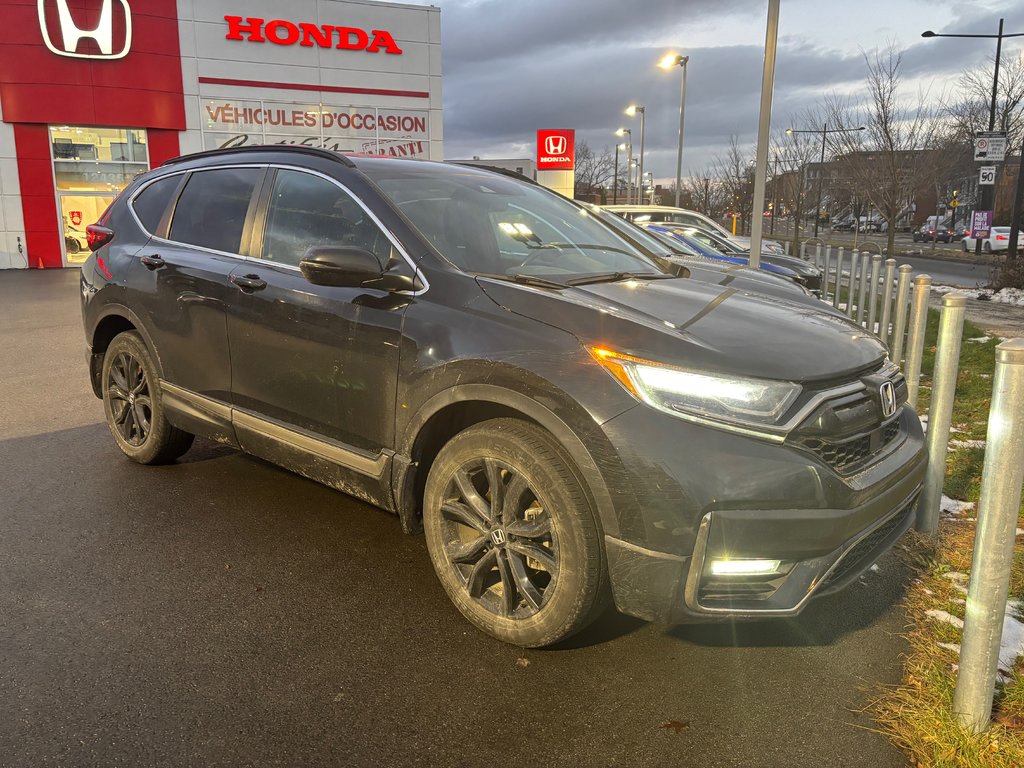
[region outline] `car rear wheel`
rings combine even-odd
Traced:
[[[102,368],[102,397],[108,426],[119,448],[131,459],[142,464],[157,464],[172,461],[186,452],[192,444],[194,436],[171,425],[165,418],[156,368],[142,338],[135,331],[127,331],[115,337],[106,351]]]
[[[535,425],[513,419],[496,419],[472,427],[457,435],[442,448],[429,472],[424,497],[424,526],[431,562],[447,594],[466,618],[482,630],[503,641],[525,647],[540,647],[553,644],[581,630],[599,614],[608,601],[607,577],[598,523],[568,456],[547,433]]]

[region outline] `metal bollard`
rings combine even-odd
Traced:
[[[917,530],[931,537],[937,536],[942,491],[946,465],[946,459],[959,366],[959,360],[966,305],[966,295],[946,294],[943,299],[932,380],[932,388],[926,437],[928,460],[923,489],[917,512]]]
[[[986,729],[990,721],[1000,647],[1024,474],[1024,339],[1018,338],[1001,343],[996,349],[996,364],[978,511],[978,524],[966,606],[966,615],[958,676],[953,701],[953,712],[961,725],[977,733]]]
[[[902,363],[902,354],[904,347],[904,336],[907,314],[910,283],[910,275],[913,269],[910,265],[901,265],[898,270],[898,278],[895,303],[895,315],[890,344],[890,359],[898,365]]]
[[[912,408],[916,408],[919,389],[921,366],[927,321],[928,301],[932,279],[927,275],[919,275],[914,280],[914,288],[907,341],[906,364],[904,372],[907,381],[908,393],[908,405]]]
[[[807,246],[806,242],[801,243],[799,258],[806,260],[806,250]]]
[[[867,299],[869,264],[869,256],[866,252],[861,254],[861,259],[857,306],[856,309],[856,321],[858,325],[864,326],[865,322],[865,311],[867,303]]]
[[[784,246],[786,255],[791,255],[791,245],[790,241],[785,241],[785,242]]]
[[[822,259],[822,249],[821,244],[816,244],[815,248],[814,261],[814,265],[819,268],[821,267]]]
[[[839,247],[837,253],[835,287],[832,304],[835,308],[839,309],[840,299],[840,291],[842,280],[842,274],[844,250],[844,247]]]
[[[851,254],[851,261],[850,272],[847,291],[847,304],[846,313],[847,317],[852,318],[853,314],[854,303],[856,298],[855,293],[856,282],[860,260],[860,255],[858,250],[854,249]]]
[[[876,333],[876,322],[877,306],[879,295],[879,282],[882,258],[881,254],[872,256],[870,279],[870,288],[868,300],[868,320],[867,329],[872,333]]]
[[[882,286],[882,291],[881,320],[878,331],[878,335],[883,341],[888,340],[890,332],[889,328],[892,305],[892,291],[895,278],[895,273],[896,263],[895,259],[890,258],[885,261],[885,271]]]
[[[825,249],[823,268],[822,266],[821,291],[821,300],[828,302],[828,291],[831,254],[831,245]]]

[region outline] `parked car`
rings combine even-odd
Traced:
[[[795,615],[813,598],[853,583],[912,523],[925,465],[921,424],[906,402],[906,383],[878,339],[833,313],[679,275],[575,204],[543,188],[484,170],[422,161],[346,156],[305,147],[274,145],[215,150],[178,158],[133,180],[88,232],[91,253],[82,268],[80,292],[92,383],[118,450],[142,465],[171,462],[188,450],[196,434],[231,445],[396,513],[407,531],[425,530],[428,555],[446,593],[469,621],[502,641],[530,647],[553,644],[586,626],[612,597],[620,610],[643,619],[685,622]],[[400,565],[380,562],[382,591],[403,577]]]
[[[762,253],[760,259],[761,263],[789,269],[798,275],[803,286],[816,295],[820,294],[822,279],[822,271],[807,260],[796,257],[771,253]],[[741,247],[727,238],[720,237],[716,234],[697,227],[684,227],[680,229],[684,235],[694,238],[719,251],[725,255],[749,260],[750,249]]]
[[[792,302],[808,305],[820,310],[823,306],[790,274],[776,274],[743,266],[740,261],[732,260],[727,261],[704,255],[696,248],[689,245],[683,240],[656,232],[646,228],[628,221],[622,217],[605,211],[602,207],[588,203],[580,204],[638,248],[656,258],[685,267],[689,277],[750,292],[773,296]]]
[[[947,243],[952,242],[953,236],[950,230],[945,225],[930,225],[926,224],[921,227],[912,233],[912,238],[914,242],[940,242]]]
[[[695,226],[716,232],[721,235],[730,238],[749,249],[751,238],[733,234],[712,219],[698,212],[685,209],[666,206],[640,205],[611,205],[604,208],[637,223],[653,223]],[[785,253],[783,246],[775,240],[762,240],[763,250],[781,254]]]
[[[993,226],[990,230],[988,238],[982,238],[982,251],[985,253],[1004,251],[1008,250],[1010,230],[1010,227],[1002,226]],[[962,240],[962,250],[966,252],[973,252],[976,248],[976,239],[972,231],[969,235],[965,235]]]

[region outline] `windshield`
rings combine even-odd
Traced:
[[[536,277],[566,283],[590,276],[614,274],[666,275],[656,262],[597,220],[591,213],[539,186],[471,169],[452,167],[424,166],[424,170],[382,165],[364,171],[448,261],[465,272],[506,277]]]

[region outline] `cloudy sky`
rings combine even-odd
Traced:
[[[767,3],[763,0],[433,0],[442,10],[446,157],[534,157],[533,132],[544,127],[572,128],[596,150],[614,146],[614,130],[631,122],[621,111],[632,101],[647,105],[646,166],[659,179],[674,178],[680,80],[679,69],[667,73],[653,66],[669,50],[689,55],[683,174],[705,167],[735,133],[742,142],[753,143],[756,134]],[[1024,1],[994,0],[958,3],[911,0],[782,0],[772,125],[783,126],[793,114],[832,91],[856,92],[864,77],[863,52],[892,41],[905,51],[904,64],[910,90],[924,89],[936,100],[952,89],[958,72],[965,66],[983,64],[994,52],[994,40],[921,39],[923,30],[995,34],[1000,16],[1006,18],[1006,32],[1024,32]],[[1020,50],[1018,43],[1004,44],[1004,56]],[[638,143],[638,117],[633,135]]]

